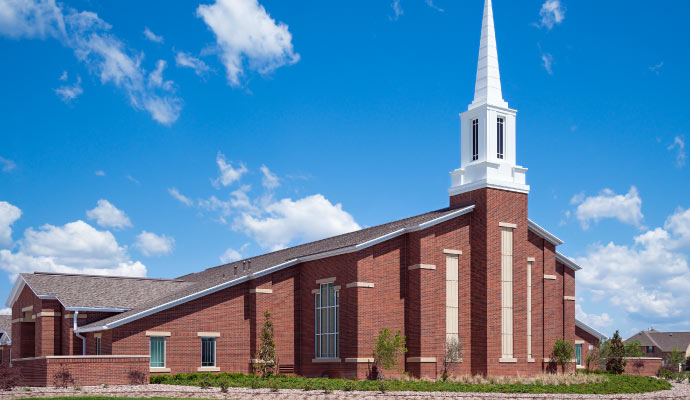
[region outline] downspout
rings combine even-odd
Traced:
[[[77,337],[82,340],[82,355],[85,356],[86,354],[86,338],[79,333],[78,330],[77,324],[79,311],[75,311],[74,313],[73,320],[73,329],[76,336]]]

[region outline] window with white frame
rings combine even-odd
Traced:
[[[205,337],[201,339],[201,367],[216,367],[216,337]]]
[[[154,337],[150,337],[150,368],[164,368],[166,359],[165,355],[166,351],[166,338],[161,336]]]
[[[472,160],[474,161],[478,160],[479,156],[479,121],[478,119],[474,119],[473,121],[472,119],[472,147],[473,151],[472,156]]]
[[[325,283],[320,285],[319,289],[315,295],[315,358],[337,358],[339,353],[339,292],[335,287],[333,283]]]
[[[459,310],[458,305],[459,291],[458,287],[459,273],[459,256],[448,254],[446,256],[446,343],[459,342]]]
[[[532,274],[533,262],[529,260],[527,268],[527,355],[528,359],[532,359]]]
[[[498,117],[497,122],[497,159],[504,159],[504,129],[505,121],[503,117]]]
[[[582,366],[582,344],[575,344],[575,353],[576,365],[578,366]]]
[[[502,309],[502,359],[513,359],[513,228],[502,227],[501,248],[501,254],[502,258],[501,267],[501,287]]]

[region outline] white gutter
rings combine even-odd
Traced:
[[[98,307],[64,307],[66,311],[72,311],[76,312],[80,311],[85,312],[95,312],[114,313],[118,313],[125,312],[131,309],[125,308],[108,308],[102,307],[104,308]]]
[[[86,355],[86,338],[80,334],[77,325],[78,316],[79,312],[77,309],[74,313],[73,318],[73,330],[76,336],[82,340],[82,355]]]
[[[90,332],[108,330],[156,313],[185,303],[216,292],[281,270],[292,266],[301,263],[359,251],[410,232],[422,230],[469,213],[475,209],[475,204],[458,210],[449,214],[418,225],[398,230],[360,244],[297,258],[260,271],[254,274],[247,275],[203,290],[152,308],[109,323],[105,325],[79,329],[80,332]]]
[[[541,237],[545,239],[551,243],[556,246],[563,244],[563,241],[533,221],[528,218],[528,228]]]
[[[570,268],[575,271],[578,271],[582,269],[582,268],[571,259],[568,257],[557,251],[556,252],[556,260],[562,263],[566,266]]]
[[[591,327],[587,325],[583,322],[577,319],[575,319],[575,325],[586,332],[594,336],[603,341],[607,338],[606,335],[603,334]]]

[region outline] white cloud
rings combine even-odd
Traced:
[[[132,226],[130,219],[123,211],[118,209],[105,199],[100,199],[96,208],[87,211],[86,214],[88,219],[95,220],[100,227],[122,229]]]
[[[426,4],[430,7],[434,9],[439,12],[444,12],[444,9],[443,9],[439,7],[435,4],[434,4],[433,0],[425,0]]]
[[[10,246],[12,243],[12,224],[21,217],[22,213],[19,208],[5,201],[0,201],[0,246]]]
[[[159,43],[163,43],[164,41],[163,37],[155,34],[147,27],[145,27],[145,29],[143,33],[145,37],[149,40],[153,42]]]
[[[636,236],[632,245],[619,245],[612,242],[606,245],[598,244],[591,245],[586,255],[576,260],[584,269],[578,273],[578,284],[625,312],[629,318],[647,323],[664,324],[672,326],[680,321],[690,320],[690,298],[685,294],[690,286],[690,268],[688,264],[688,251],[690,251],[690,210],[680,209],[667,218],[663,228],[659,227]]]
[[[605,189],[597,196],[584,198],[577,196],[570,202],[580,202],[576,210],[576,215],[581,224],[584,229],[588,229],[591,221],[597,222],[601,219],[606,218],[613,218],[623,223],[640,227],[643,217],[641,210],[642,201],[638,194],[637,189],[633,186],[626,195],[615,194],[611,189]]]
[[[214,184],[217,188],[220,185],[224,186],[228,186],[237,181],[248,171],[246,165],[240,162],[237,168],[233,167],[232,162],[227,162],[224,155],[219,152],[216,159],[216,162],[220,171],[220,175],[214,182]]]
[[[191,206],[193,205],[193,201],[189,198],[180,193],[178,189],[176,188],[171,188],[167,190],[173,197],[182,203],[187,206]]]
[[[102,177],[106,175],[104,171],[102,170],[97,170],[96,172],[95,170],[95,175],[98,176]]]
[[[126,178],[127,179],[136,184],[139,185],[141,184],[141,182],[135,178],[130,175],[127,175]]]
[[[63,71],[63,72],[59,78],[60,81],[67,81],[68,79],[68,75],[67,71]]]
[[[0,162],[1,168],[3,172],[10,172],[16,169],[16,163],[12,160],[1,157],[0,158]]]
[[[58,87],[60,88],[55,89],[55,93],[59,96],[64,103],[68,103],[80,96],[83,92],[81,85],[81,77],[77,77],[77,81],[72,85],[65,85]]]
[[[210,68],[205,62],[198,58],[193,56],[189,53],[179,51],[176,54],[175,60],[177,66],[185,68],[189,68],[193,69],[196,75],[203,77],[210,71]]]
[[[664,62],[663,61],[658,64],[654,66],[650,66],[649,69],[651,71],[659,75],[663,66],[664,66]]]
[[[273,250],[284,248],[294,241],[312,241],[361,229],[352,216],[343,210],[341,204],[332,205],[323,195],[317,194],[294,201],[290,199],[285,199],[268,205],[264,210],[267,215],[258,217],[245,213],[236,219],[234,228],[243,231],[257,241],[262,247]]]
[[[231,248],[228,248],[219,258],[221,263],[226,264],[234,262],[242,259],[242,255],[238,251]]]
[[[9,274],[10,280],[14,280],[19,273],[36,271],[131,276],[146,276],[146,267],[140,262],[130,260],[126,247],[119,246],[112,233],[105,231],[99,231],[83,221],[79,220],[60,227],[46,224],[37,230],[30,228],[25,231],[23,239],[19,241],[19,248],[17,252],[12,252],[8,250],[0,250],[0,268]]]
[[[400,3],[401,0],[393,0],[392,4],[391,2],[391,7],[394,13],[395,14],[391,17],[389,18],[392,20],[398,20],[400,16],[404,14],[404,11],[401,6]]]
[[[681,168],[685,166],[687,156],[685,150],[685,142],[682,137],[676,136],[673,143],[666,149],[670,151],[676,150],[676,167]]]
[[[553,75],[553,67],[552,69],[553,61],[553,56],[549,53],[543,53],[541,57],[542,61],[542,65],[546,71],[549,75]]]
[[[4,309],[0,309],[0,315],[11,315],[12,310],[10,309],[12,308],[2,308]]]
[[[228,82],[234,86],[239,86],[246,69],[257,71],[262,74],[267,74],[282,66],[293,64],[299,61],[299,55],[293,51],[292,36],[286,24],[276,22],[256,0],[217,0],[214,4],[206,5],[202,4],[197,9],[197,16],[202,18],[215,35],[221,59],[226,69]]]
[[[262,184],[265,188],[270,189],[274,189],[280,185],[279,178],[269,170],[270,169],[263,164],[260,168],[263,175]]]
[[[575,305],[576,314],[576,318],[586,324],[595,328],[601,329],[610,328],[613,324],[613,319],[605,312],[600,314],[588,313],[585,312],[580,304]]]
[[[137,242],[133,245],[137,248],[146,256],[161,256],[170,254],[173,250],[175,241],[174,238],[164,235],[159,235],[146,231],[142,231],[137,237]]]
[[[550,30],[556,25],[562,23],[565,18],[565,9],[562,5],[560,0],[546,0],[543,4],[541,8],[539,13],[541,20],[538,26],[545,27]]]
[[[144,57],[143,52],[132,55],[123,42],[109,32],[111,26],[101,19],[95,13],[86,11],[79,12],[70,8],[64,10],[52,0],[0,0],[0,34],[14,38],[55,38],[63,45],[73,50],[76,57],[88,67],[91,72],[99,77],[102,84],[112,83],[116,87],[124,91],[131,105],[136,109],[145,110],[150,113],[153,119],[162,124],[169,125],[178,119],[181,108],[181,101],[170,87],[148,85],[148,74],[141,64]]]

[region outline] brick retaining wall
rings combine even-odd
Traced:
[[[651,376],[655,376],[657,372],[660,368],[662,364],[662,358],[652,357],[642,357],[638,358],[625,358],[626,361],[625,374],[634,375]]]
[[[51,357],[43,357],[20,359],[13,360],[13,367],[20,368],[22,375],[22,385],[29,386],[54,386],[53,376],[63,367],[69,371],[74,381],[74,385],[83,386],[93,386],[103,384],[113,385],[130,384],[129,374],[130,370],[137,370],[143,372],[147,383],[149,379],[149,356],[55,356]]]

